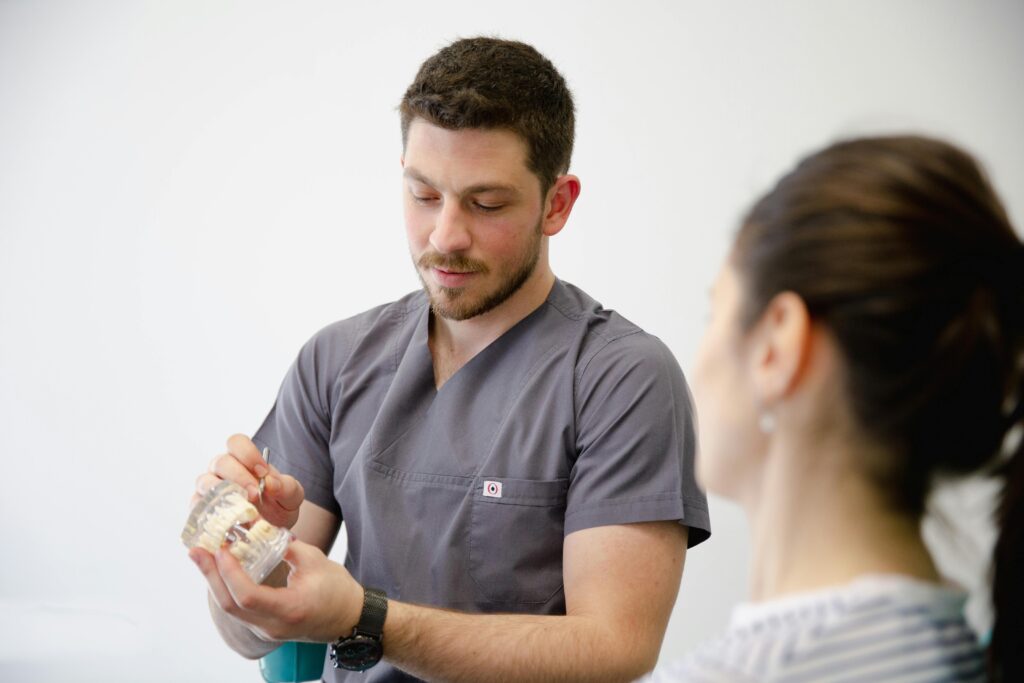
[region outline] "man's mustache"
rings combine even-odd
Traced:
[[[416,263],[419,267],[424,269],[435,268],[446,271],[462,273],[487,273],[488,269],[486,265],[462,255],[457,254],[445,255],[434,252],[430,252],[421,256]]]

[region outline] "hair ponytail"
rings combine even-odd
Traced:
[[[1018,358],[1015,378],[1008,402],[1012,412],[1007,416],[1008,454],[997,471],[1003,480],[1003,486],[996,512],[996,522],[999,533],[993,554],[992,600],[995,615],[989,652],[990,675],[994,682],[1024,681],[1024,561],[1024,321],[1024,244],[1017,248],[1008,273],[1010,281],[1008,306],[1015,307],[1018,321],[1016,339]]]

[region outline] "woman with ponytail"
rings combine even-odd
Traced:
[[[652,680],[885,681],[1023,681],[1024,479],[1021,431],[1024,358],[1024,247],[984,174],[968,154],[946,143],[922,137],[888,137],[840,142],[806,158],[749,211],[712,293],[712,316],[692,375],[702,442],[697,471],[709,491],[738,501],[748,517],[753,543],[751,602],[736,608],[727,634],[681,662],[655,671]],[[944,583],[922,539],[920,523],[935,476],[992,472],[994,467],[1007,480],[997,515],[1001,531],[994,558],[994,628],[987,654],[963,617],[964,592]]]

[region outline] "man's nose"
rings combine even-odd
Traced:
[[[450,253],[468,250],[472,241],[467,216],[457,201],[445,201],[439,213],[430,236],[430,244],[440,253]]]

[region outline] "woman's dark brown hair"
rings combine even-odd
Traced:
[[[845,390],[858,428],[887,455],[863,466],[896,508],[910,515],[921,515],[934,474],[976,472],[996,463],[1007,480],[998,514],[1002,532],[995,552],[993,597],[997,614],[991,649],[996,680],[1024,680],[1024,600],[1020,585],[1024,547],[1024,440],[1007,435],[1024,421],[1024,248],[986,177],[969,154],[945,142],[920,136],[859,139],[837,143],[804,159],[749,211],[738,236],[734,257],[745,291],[744,324],[752,327],[775,295],[788,291],[800,295],[813,319],[831,331],[845,357]]]

